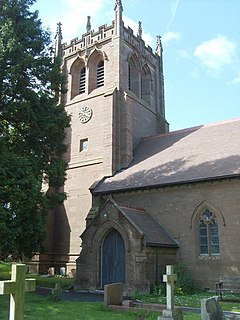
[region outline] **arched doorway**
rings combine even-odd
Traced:
[[[123,239],[119,232],[114,229],[111,229],[106,236],[103,241],[101,249],[101,271],[100,269],[101,277],[101,282],[103,288],[107,284],[119,282],[124,283],[125,281],[125,247]]]

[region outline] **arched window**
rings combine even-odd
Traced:
[[[128,75],[128,84],[129,90],[130,90],[136,94],[139,98],[140,83],[139,70],[139,64],[138,59],[135,54],[134,55],[130,57],[129,61],[128,70],[129,74]]]
[[[105,64],[104,57],[103,53],[99,50],[95,50],[90,56],[89,58],[87,68],[88,66],[89,73],[88,82],[89,80],[88,87],[88,93],[90,93],[94,90],[103,86],[104,86],[105,82]]]
[[[103,86],[104,84],[104,62],[103,60],[99,62],[97,66],[97,79],[96,77],[97,82],[96,84],[97,88]]]
[[[151,73],[149,67],[146,65],[142,67],[141,74],[141,98],[146,102],[149,104],[150,104],[151,94]]]
[[[85,92],[86,86],[86,69],[87,68],[83,67],[80,72],[79,88],[79,94],[81,94]]]
[[[82,59],[78,58],[79,59],[76,59],[72,65],[70,70],[71,78],[71,99],[72,99],[76,96],[85,92],[86,86],[86,70],[84,61]]]
[[[219,247],[219,243],[218,226],[215,215],[207,209],[206,209],[204,213],[199,217],[198,223],[199,245],[199,249],[200,255],[206,255],[210,256],[215,255],[219,255],[220,251]]]

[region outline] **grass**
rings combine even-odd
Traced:
[[[51,296],[49,297],[44,297],[40,296],[35,293],[26,293],[25,315],[24,319],[29,320],[70,320],[119,320],[124,318],[124,320],[138,320],[142,319],[151,320],[156,320],[159,313],[151,313],[141,310],[137,312],[128,312],[123,314],[122,312],[111,311],[105,308],[103,303],[91,303],[72,301],[74,302],[59,300],[61,301],[54,301]],[[175,305],[182,306],[196,307],[200,308],[200,300],[214,295],[214,292],[201,292],[193,295],[179,295],[175,297]],[[74,279],[56,276],[49,278],[45,278],[38,276],[28,275],[37,279],[37,286],[50,287],[54,287],[56,283],[60,283],[60,287],[63,289],[68,289],[73,285]],[[134,297],[144,302],[166,304],[166,298],[158,294],[144,295],[140,295],[135,293]],[[9,296],[0,296],[0,319],[4,320],[8,320]],[[226,301],[220,302],[223,310],[226,311],[231,311],[240,312],[240,300],[237,301],[227,302]],[[10,279],[11,275],[11,264],[1,263],[0,261],[0,280]],[[188,312],[184,312],[184,320],[200,320],[200,315]],[[228,299],[240,299],[240,296],[234,295],[225,295],[224,297]]]
[[[109,310],[104,307],[103,303],[95,303],[60,301],[56,302],[47,297],[42,297],[32,293],[26,294],[25,312],[24,319],[31,320],[69,320],[123,320],[138,320],[142,319],[151,320],[156,320],[159,315],[157,312],[149,312],[141,310],[137,312],[118,312]],[[8,296],[0,296],[0,319],[7,320],[8,316],[9,300]],[[184,314],[184,320],[200,320],[200,315],[189,313]]]
[[[54,288],[56,283],[59,283],[61,289],[67,289],[71,288],[74,284],[74,280],[73,278],[69,278],[56,275],[57,276],[45,278],[39,275],[33,275],[29,274],[28,273],[27,278],[35,278],[36,280],[37,286],[47,287],[52,288]],[[0,280],[9,280],[11,277],[11,263],[6,263],[0,262]]]
[[[61,301],[57,302],[53,301],[47,297],[42,297],[32,293],[26,294],[25,314],[24,319],[31,320],[46,320],[44,319],[51,320],[97,320],[119,320],[123,319],[123,313],[109,310],[104,307],[103,303],[94,303]],[[124,319],[129,320],[133,320],[138,319],[141,317],[147,317],[148,320],[152,320],[157,318],[158,313],[149,313],[142,311],[136,312],[130,312],[124,313]],[[8,316],[8,297],[4,296],[0,296],[0,319],[7,320]]]
[[[201,306],[201,299],[203,299],[211,297],[215,295],[215,292],[200,292],[195,294],[189,295],[179,295],[175,296],[175,306],[189,307],[200,308]],[[240,295],[234,294],[225,294],[224,296],[224,300],[219,302],[223,310],[226,311],[236,312],[240,312]],[[148,303],[153,303],[166,304],[166,298],[157,294],[152,294],[150,295],[137,295],[137,298],[143,302]]]
[[[61,289],[70,289],[74,284],[74,279],[60,276],[56,276],[47,278],[44,278],[38,275],[29,275],[26,277],[31,278],[35,278],[37,286],[52,288],[54,288],[56,283],[59,283]]]
[[[137,312],[118,312],[109,310],[105,308],[103,303],[92,303],[72,301],[54,301],[51,296],[45,297],[40,296],[35,293],[26,293],[25,314],[24,319],[31,320],[70,320],[119,320],[124,318],[124,320],[138,320],[142,319],[151,320],[156,320],[159,314],[160,313],[154,312],[154,313],[141,310]],[[9,300],[9,296],[0,296],[0,319],[7,320],[8,318]],[[188,296],[182,297],[181,302],[176,297],[176,304],[180,305],[184,305],[185,301],[192,301],[192,305],[198,305],[198,298],[206,297],[208,295],[204,293],[201,296],[197,295],[193,297]],[[200,314],[196,314],[188,312],[184,312],[184,320],[200,320]],[[156,302],[157,297],[154,298],[149,295],[147,300],[150,302]],[[163,301],[158,301],[162,303]],[[238,308],[239,310],[239,303]]]

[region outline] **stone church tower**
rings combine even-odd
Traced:
[[[62,44],[61,24],[59,24],[57,33],[55,38],[56,54],[61,57],[63,69],[67,79],[66,93],[61,98],[71,119],[71,127],[67,132],[67,139],[68,151],[65,157],[68,163],[67,178],[64,188],[68,198],[61,207],[57,208],[53,218],[54,232],[48,248],[49,252],[45,259],[55,266],[65,266],[68,272],[75,267],[75,261],[81,250],[80,236],[94,212],[90,211],[92,199],[89,188],[105,176],[112,176],[116,172],[128,166],[134,157],[134,149],[142,137],[168,132],[168,124],[165,118],[164,89],[164,84],[161,39],[157,36],[157,47],[155,53],[150,47],[145,45],[142,35],[142,29],[140,21],[138,34],[134,35],[132,29],[125,26],[122,17],[123,8],[120,0],[116,0],[115,5],[115,18],[111,25],[101,25],[97,31],[91,29],[90,16],[87,20],[86,32],[79,38],[73,39],[70,44]]]

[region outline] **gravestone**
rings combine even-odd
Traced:
[[[0,281],[0,294],[2,295],[6,294],[10,294],[10,303],[9,320],[24,320],[24,308],[25,296],[25,292],[36,291],[36,279],[25,279],[25,272],[26,266],[23,264],[13,264],[12,267],[12,273],[11,280],[4,281]]]
[[[228,314],[224,315],[220,305],[218,296],[214,296],[206,299],[202,299],[201,302],[201,320],[228,320],[239,319],[238,317],[232,314]]]
[[[50,276],[54,276],[55,274],[55,268],[54,267],[50,267],[48,270],[48,275]]]
[[[53,296],[54,294],[59,295],[62,293],[62,289],[60,287],[60,283],[56,283],[54,289],[53,287],[52,292]]]
[[[54,300],[61,300],[62,298],[62,289],[60,287],[60,283],[56,283],[54,289],[53,287],[51,294],[52,292],[52,296]]]
[[[168,265],[167,267],[166,265],[166,275],[163,275],[163,281],[166,282],[166,289],[167,297],[166,295],[167,301],[167,309],[164,309],[162,314],[163,315],[158,317],[158,320],[181,320],[183,319],[182,310],[181,308],[175,308],[174,305],[174,282],[176,282],[177,278],[176,274],[174,274],[174,269],[172,265]]]
[[[108,284],[104,286],[104,302],[105,306],[112,305],[122,305],[123,299],[123,284],[121,283],[111,283],[113,284]]]
[[[214,319],[220,320],[224,319],[223,313],[221,308],[218,302],[218,297],[210,297],[212,298],[202,299],[201,302],[201,320],[216,320]]]
[[[61,267],[60,270],[60,274],[61,276],[65,276],[66,274],[66,268],[65,267]]]

